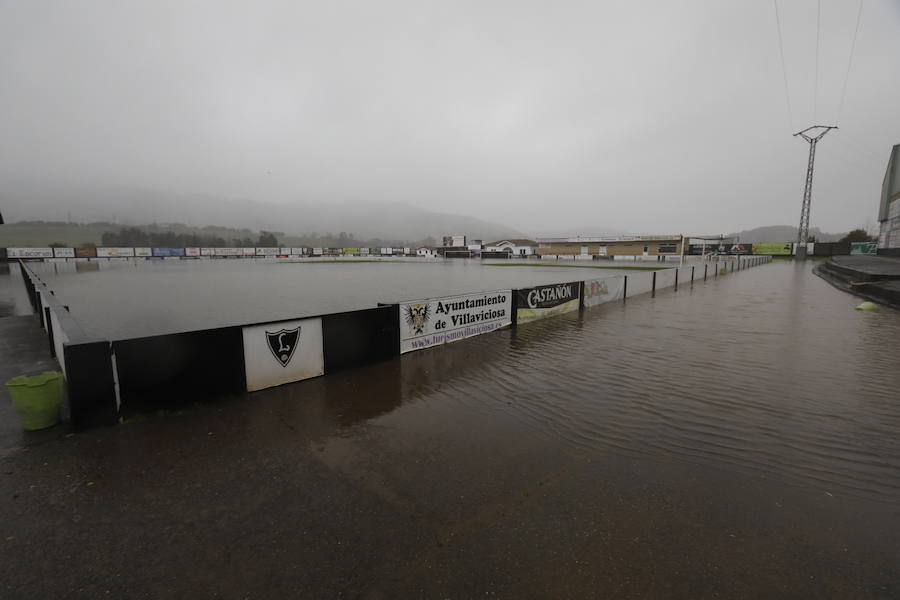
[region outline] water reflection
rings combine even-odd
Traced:
[[[856,300],[818,281],[806,267],[787,263],[722,277],[716,282],[633,298],[626,304],[613,304],[548,320],[401,357],[403,421],[433,420],[435,411],[451,420],[458,411],[481,416],[485,425],[512,419],[523,425],[519,433],[541,444],[556,444],[578,454],[605,451],[634,456],[672,457],[777,479],[783,482],[892,502],[900,502],[900,410],[896,390],[900,388],[900,359],[888,350],[900,334],[900,315],[889,309],[871,316],[851,310]]]

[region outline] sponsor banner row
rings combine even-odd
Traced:
[[[400,352],[405,353],[460,340],[512,325],[512,290],[501,290],[490,292],[409,301],[398,304],[400,327]]]
[[[580,282],[565,283],[546,285],[517,290],[517,323],[525,323],[539,319],[578,310],[580,306]]]
[[[539,286],[518,290],[506,290],[402,302],[398,306],[400,326],[400,354],[456,341],[509,326],[512,322],[513,298],[515,293],[516,320],[519,324],[578,310],[582,304],[582,281]],[[621,299],[624,294],[624,276],[616,276],[584,281],[584,306],[591,307]]]
[[[378,255],[397,256],[414,254],[411,248],[311,248],[307,247],[225,248],[202,248],[98,247],[74,248],[8,248],[7,257],[12,258],[32,258],[36,259],[57,258],[116,258],[139,257],[189,257],[236,256],[253,257],[325,256],[363,256]]]

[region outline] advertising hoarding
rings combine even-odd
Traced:
[[[850,242],[850,255],[869,254],[877,254],[877,242]]]
[[[134,256],[134,248],[116,247],[101,247],[96,249],[96,256],[102,258],[125,257],[130,257]]]
[[[244,327],[242,332],[243,336],[247,391],[253,391],[319,376],[324,374],[324,360],[321,318],[311,318],[256,326]]]
[[[355,256],[360,254],[360,249],[358,248],[344,248],[343,250],[343,254],[346,255],[353,255]]]
[[[185,248],[152,248],[152,256],[157,257],[178,257],[185,256]]]
[[[588,307],[593,307],[605,303],[622,299],[624,288],[624,276],[615,276],[584,281],[583,306]]]
[[[321,248],[313,248],[313,255],[316,256],[321,256],[323,253],[323,249]]]
[[[139,257],[152,257],[152,248],[146,247],[135,247],[134,250],[134,256]]]
[[[47,247],[45,248],[7,248],[7,254],[8,258],[54,258],[54,249]]]
[[[580,282],[567,283],[553,284],[517,290],[517,323],[524,323],[577,310],[580,305]]]
[[[290,254],[293,255],[302,255],[307,254],[309,253],[305,251],[306,249],[302,247],[294,247],[290,248]]]
[[[200,252],[200,248],[186,248],[184,249],[185,253],[184,255],[190,257],[198,257],[201,255]]]
[[[54,257],[59,258],[72,258],[75,256],[74,252],[74,248],[54,248],[53,253]]]
[[[75,248],[75,256],[79,258],[92,258],[97,257],[97,248],[93,247],[83,247],[79,248]]]
[[[255,254],[258,256],[278,256],[280,248],[275,247],[257,247]]]
[[[255,256],[256,254],[256,248],[254,247],[250,248],[246,248],[246,247],[241,249],[242,251],[241,255],[246,256]]]
[[[241,256],[243,253],[243,248],[214,248],[214,256]]]
[[[419,300],[400,303],[398,307],[400,322],[400,352],[404,353],[459,340],[488,332],[511,325],[512,309],[512,290],[501,290],[490,292]]]
[[[791,255],[793,243],[754,243],[752,246],[752,253],[756,255]]]

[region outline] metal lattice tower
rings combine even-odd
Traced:
[[[816,146],[817,142],[831,130],[838,126],[812,126],[793,135],[801,137],[810,144],[808,167],[805,184],[804,195],[801,210],[800,222],[798,230],[796,257],[801,260],[806,258],[806,243],[808,238],[810,210]],[[813,133],[808,135],[808,131]]]

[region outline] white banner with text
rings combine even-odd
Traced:
[[[501,290],[497,291],[404,302],[399,304],[400,330],[400,352],[404,353],[459,340],[488,332],[511,325],[512,307],[512,290]]]

